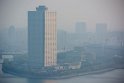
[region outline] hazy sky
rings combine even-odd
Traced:
[[[87,24],[88,30],[94,30],[96,23],[106,23],[108,24],[108,28],[112,30],[117,29],[115,30],[123,29],[124,27],[124,0],[0,0],[0,26],[9,27],[7,26],[13,25],[16,27],[27,27],[27,11],[31,10],[35,10],[36,7],[40,5],[45,5],[47,6],[49,10],[53,10],[57,12],[57,28],[59,28],[64,29],[69,31],[70,30],[74,31],[75,23],[78,22],[86,22]]]

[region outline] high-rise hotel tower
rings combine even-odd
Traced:
[[[49,12],[45,6],[38,6],[40,7],[36,8],[36,11],[29,11],[28,14],[28,50],[29,60],[29,64],[34,68],[40,68],[44,67],[55,66],[57,62],[57,50],[56,37],[57,39],[56,34],[57,36],[56,27],[56,12]]]

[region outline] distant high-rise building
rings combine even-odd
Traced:
[[[97,23],[96,26],[96,43],[98,44],[102,44],[104,46],[106,42],[107,34],[107,24],[103,23]]]
[[[40,7],[36,8],[36,11],[29,11],[28,14],[28,48],[29,60],[30,58],[29,63],[30,63],[32,67],[37,68],[39,68],[49,66],[55,66],[57,61],[56,60],[57,53],[56,49],[57,51],[56,44],[56,12],[48,12],[46,7],[44,6],[38,6]]]
[[[77,23],[76,24],[76,28],[75,26],[76,33],[82,34],[86,32],[86,23],[84,22],[79,22]]]
[[[107,24],[101,23],[97,23],[96,26],[96,33],[103,34],[107,32]]]
[[[8,37],[10,38],[8,38],[10,42],[10,44],[14,43],[16,36],[16,31],[14,26],[10,26],[8,30]]]
[[[8,41],[8,46],[9,44],[8,48],[10,52],[14,52],[16,48],[16,30],[14,26],[10,26],[8,30],[8,39],[7,37]]]
[[[86,29],[86,23],[84,22],[77,22],[76,25],[75,29],[76,31],[75,36],[76,34],[74,41],[74,46],[76,47],[85,45],[84,44],[84,42],[86,39],[87,34]]]
[[[8,35],[11,37],[15,36],[15,33],[16,31],[14,26],[10,26],[8,31]]]
[[[68,41],[67,43],[68,37],[68,33],[66,31],[62,30],[58,30],[57,37],[57,50],[60,51],[65,51],[66,50],[68,46]]]
[[[5,29],[7,28],[0,28],[0,53],[4,51],[5,51],[6,48],[8,44],[7,43],[9,42],[6,41],[8,34],[7,36],[8,30]],[[7,31],[7,32],[6,33],[6,31]]]

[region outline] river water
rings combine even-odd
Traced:
[[[2,78],[1,76],[0,81],[0,83],[124,83],[124,69],[119,69],[111,71],[104,73],[98,74],[88,75],[82,76],[74,77],[67,79],[52,80],[48,80],[34,79],[30,79],[18,77],[6,77]]]

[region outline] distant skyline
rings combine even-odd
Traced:
[[[35,10],[35,6],[36,7],[40,5],[46,5],[48,8],[53,10],[57,12],[57,28],[59,29],[63,29],[65,30],[74,32],[75,28],[75,24],[78,22],[86,22],[88,30],[89,31],[95,31],[96,25],[96,23],[104,23],[108,24],[109,31],[110,30],[124,30],[124,0],[1,0],[0,3],[0,23],[0,27],[8,27],[12,25],[13,25],[16,27],[23,27],[27,28],[27,12],[30,10]]]

